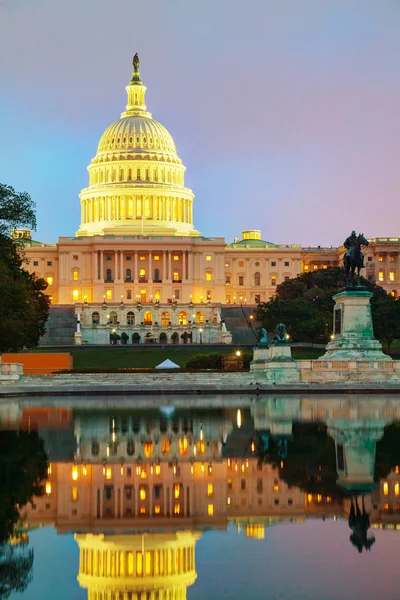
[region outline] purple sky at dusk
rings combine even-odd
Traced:
[[[147,105],[153,116],[170,130],[186,169],[186,183],[195,193],[194,223],[203,235],[224,236],[229,242],[245,228],[261,228],[263,238],[278,243],[300,243],[304,245],[339,245],[354,227],[369,236],[400,236],[400,34],[400,2],[396,0],[200,0],[67,0],[0,0],[0,86],[1,108],[0,181],[31,194],[37,205],[38,229],[33,238],[54,243],[58,236],[74,236],[80,218],[79,191],[89,183],[86,168],[95,153],[101,134],[124,110],[133,54],[140,53],[142,79],[147,88]]]

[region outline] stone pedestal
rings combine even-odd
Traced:
[[[324,361],[338,360],[369,361],[391,361],[392,359],[383,353],[381,343],[374,338],[370,301],[372,294],[365,288],[347,288],[341,291],[332,298],[335,302],[333,318],[333,339],[327,346],[326,353],[317,360]]]
[[[253,360],[250,364],[250,370],[264,373],[268,381],[279,383],[294,383],[300,381],[299,369],[296,363],[291,356],[291,348],[289,344],[277,344],[267,348],[255,348]]]
[[[76,345],[81,345],[82,343],[82,333],[80,332],[75,332],[74,336],[75,344]]]

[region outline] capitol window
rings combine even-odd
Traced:
[[[254,275],[254,285],[256,286],[260,286],[261,280],[261,276],[259,272],[256,272]]]
[[[211,255],[207,255],[206,257],[206,261],[211,261],[212,260],[212,256]]]
[[[78,281],[79,277],[79,275],[78,271],[73,271],[73,281]]]
[[[395,262],[395,258],[392,254],[389,258],[389,262]]]
[[[108,300],[112,300],[112,291],[111,289],[107,289],[106,292],[106,299]]]
[[[48,276],[46,279],[47,282],[50,287],[53,283],[53,278],[52,276]]]
[[[173,275],[173,281],[178,282],[176,281],[180,281],[180,277],[179,272],[178,270],[174,270]]]
[[[389,279],[390,281],[394,281],[395,279],[395,274],[394,270],[391,270],[389,274]]]
[[[75,290],[77,289],[73,290],[73,300],[78,300],[79,298],[79,290]]]
[[[208,281],[212,281],[212,271],[210,270],[206,270],[205,275],[205,280]]]
[[[272,276],[271,279],[271,284],[272,286],[276,286],[276,276]]]
[[[174,255],[173,258],[174,261],[179,261],[179,256],[178,255]]]
[[[378,259],[379,262],[383,262],[383,256],[379,256]]]
[[[185,311],[181,311],[178,316],[178,324],[181,325],[187,325],[187,314]]]
[[[276,265],[276,261],[272,261],[271,264],[271,266],[275,267]]]
[[[92,313],[92,325],[98,325],[100,322],[100,314],[96,311]]]
[[[146,257],[144,255],[140,255],[139,258],[140,261],[145,261]]]
[[[384,272],[381,270],[380,269],[378,276],[379,281],[382,282],[384,281]]]
[[[152,312],[150,311],[146,311],[143,317],[145,326],[146,325],[152,325]]]
[[[131,311],[130,310],[127,314],[127,325],[129,326],[133,326],[135,322],[135,316],[133,312]]]
[[[153,258],[154,261],[159,261],[160,259],[159,255],[154,255]]]

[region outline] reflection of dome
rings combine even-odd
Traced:
[[[199,235],[194,229],[192,212],[193,192],[184,186],[184,175],[185,169],[177,153],[173,138],[164,126],[152,119],[152,115],[146,110],[145,99],[146,88],[141,81],[136,61],[131,81],[126,88],[128,96],[128,104],[120,119],[109,126],[101,137],[96,154],[88,168],[89,174],[89,186],[81,191],[81,224],[77,236],[113,234],[180,235]]]
[[[78,580],[81,587],[88,588],[88,600],[110,600],[114,598],[128,597],[134,599],[147,597],[146,592],[153,593],[152,597],[162,600],[186,600],[186,588],[196,580],[195,561],[195,543],[201,534],[189,531],[181,531],[174,533],[119,535],[75,534],[80,550],[80,563]]]

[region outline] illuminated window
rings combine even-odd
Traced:
[[[187,325],[187,314],[185,311],[181,311],[178,315],[178,324],[181,325]]]
[[[79,298],[79,290],[75,290],[77,289],[73,290],[73,300],[78,300]]]
[[[378,258],[378,262],[383,262],[383,256],[379,256]]]
[[[136,554],[136,573],[138,576],[142,576],[143,574],[143,554],[141,551],[137,551]]]
[[[46,482],[45,489],[46,494],[49,495],[51,494],[52,488],[51,482],[47,481],[49,482]]]
[[[140,500],[146,500],[146,490],[142,485],[140,488]]]
[[[230,267],[230,262],[226,262],[225,265],[225,267]]]
[[[179,452],[181,456],[185,456],[187,454],[188,450],[188,439],[185,437],[179,439]]]
[[[154,261],[158,261],[160,260],[160,256],[158,255],[154,255],[153,258]]]
[[[400,487],[399,483],[395,483],[394,488],[394,490],[395,496],[399,496],[400,494]]]
[[[146,272],[144,268],[141,268],[139,272],[139,276],[140,280],[145,280],[146,276]]]
[[[106,480],[111,480],[112,478],[112,469],[111,467],[107,467],[105,471],[105,476]]]
[[[209,270],[207,270],[205,274],[205,280],[208,281],[212,281],[212,272]]]
[[[107,289],[106,292],[106,299],[108,300],[112,300],[112,291],[111,289]]]
[[[195,316],[196,322],[196,324],[203,324],[204,322],[204,313],[205,312],[200,311],[196,312],[196,318]]]
[[[274,483],[274,484],[273,488],[274,492],[279,492],[279,482],[275,480]]]
[[[384,272],[381,270],[380,269],[378,276],[379,281],[383,282],[384,280]]]
[[[244,262],[243,261],[239,261],[238,265],[240,266],[238,267],[243,267],[244,266]]]
[[[214,495],[213,494],[213,485],[212,483],[208,483],[207,491],[207,495],[210,496]]]
[[[52,463],[49,463],[47,471],[48,475],[51,475],[52,473]]]
[[[135,316],[133,312],[131,311],[130,310],[127,314],[127,325],[131,326],[135,324]]]
[[[394,270],[391,270],[389,274],[389,279],[390,281],[394,281],[395,279],[395,274]]]
[[[161,509],[160,505],[155,505],[154,510],[154,514],[160,514],[161,510]]]
[[[313,268],[314,270],[318,270],[318,265],[314,264]]]
[[[160,475],[161,471],[161,469],[160,465],[156,465],[155,469],[155,473],[156,475]]]
[[[399,474],[399,467],[397,464],[395,467],[395,473],[398,474]]]
[[[385,496],[387,496],[389,492],[388,486],[388,482],[384,482],[383,485],[383,492]]]
[[[140,262],[141,261],[145,261],[146,257],[147,256],[141,255],[139,257]]]
[[[78,466],[77,465],[73,465],[72,468],[72,472],[71,476],[74,481],[78,480],[79,474]]]
[[[272,286],[276,286],[276,276],[272,276],[271,279],[271,284]]]
[[[385,503],[384,506],[384,510],[387,511],[389,510],[389,504]]]
[[[244,278],[243,276],[239,276],[238,279],[238,284],[239,286],[243,286],[244,284]]]
[[[169,323],[171,319],[170,318],[170,314],[167,312],[162,312],[161,317],[161,325],[163,326],[167,326]]]
[[[180,513],[180,508],[181,508],[179,503],[176,503],[174,507],[174,514],[179,515]]]
[[[152,312],[150,311],[146,311],[143,316],[143,320],[145,325],[151,325],[152,323]]]
[[[208,504],[208,514],[209,516],[213,516],[214,512],[214,505],[212,504]]]
[[[196,443],[196,450],[197,454],[202,455],[205,453],[205,444],[204,440],[198,440]]]
[[[254,273],[254,285],[256,286],[260,286],[261,280],[261,276],[259,272],[255,272],[257,273]]]
[[[47,282],[50,287],[53,283],[53,277],[49,276],[46,279]]]
[[[309,265],[304,265],[304,271],[309,271]]]
[[[173,258],[174,261],[179,261],[179,256],[178,255],[174,255]]]
[[[73,501],[77,501],[78,499],[78,488],[77,486],[73,486],[71,489],[71,500]]]
[[[178,270],[174,270],[173,273],[173,281],[180,281],[180,277],[179,272]]]
[[[78,281],[79,277],[79,275],[78,271],[73,271],[73,281]]]
[[[174,487],[174,497],[175,499],[179,499],[180,497],[180,484],[175,484]]]
[[[143,448],[145,457],[150,458],[153,452],[153,444],[151,441],[147,441],[146,443],[145,441]]]
[[[211,261],[212,259],[213,258],[209,255],[206,256],[206,261]]]

